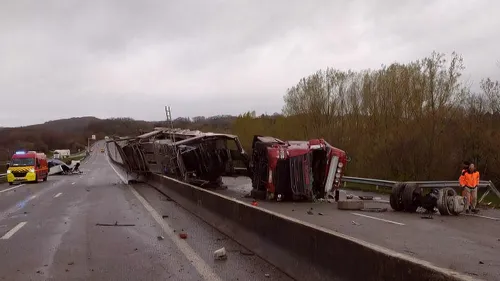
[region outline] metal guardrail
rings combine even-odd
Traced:
[[[342,178],[344,182],[351,183],[355,183],[376,186],[377,188],[380,187],[392,188],[398,181],[382,180],[378,179],[366,178],[352,177],[344,176]],[[449,187],[456,188],[460,187],[458,180],[456,181],[409,181],[404,183],[408,184],[412,183],[417,185],[422,188],[444,188]],[[478,188],[487,188],[486,192],[483,194],[479,200],[481,203],[485,197],[492,191],[500,198],[500,193],[493,183],[492,181],[480,181]]]

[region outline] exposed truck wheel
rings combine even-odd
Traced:
[[[452,188],[447,187],[440,190],[438,201],[437,203],[437,207],[440,213],[440,214],[445,216],[454,214],[453,209],[454,211],[453,200],[454,196],[456,196],[456,191]]]
[[[403,192],[405,188],[406,184],[404,183],[396,183],[392,188],[391,194],[390,197],[390,205],[393,210],[398,211],[403,211],[404,207],[402,199]]]
[[[47,181],[48,177],[48,173],[43,179],[44,182]]]
[[[405,212],[415,213],[418,208],[421,204],[421,193],[422,193],[421,189],[418,185],[413,183],[408,183],[410,184],[406,184],[406,186],[403,192],[402,197],[403,204]]]

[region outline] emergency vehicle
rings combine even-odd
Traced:
[[[43,153],[39,153],[35,151],[30,151],[26,152],[22,151],[18,151],[12,156],[7,172],[7,180],[10,185],[20,182],[37,182],[40,180],[46,181],[48,177],[49,170],[46,155]]]

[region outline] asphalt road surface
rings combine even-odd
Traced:
[[[100,153],[101,142],[82,166],[83,175],[51,176],[48,181],[11,187],[6,184],[0,185],[0,280],[195,280],[293,280],[274,267],[197,218],[147,185],[123,185],[104,154]],[[228,254],[226,260],[214,260],[212,252],[224,246]],[[187,234],[187,239],[180,239],[180,233]]]
[[[354,191],[346,191],[355,195],[371,195],[375,197],[377,202],[366,203],[365,208],[387,208],[387,212],[343,211],[337,209],[336,203],[309,203],[271,202],[259,201],[257,206],[276,212],[354,237],[407,255],[431,262],[438,266],[465,273],[473,277],[494,281],[500,280],[500,210],[481,210],[480,215],[441,216],[436,214],[433,219],[423,219],[421,214],[412,214],[392,211],[388,203],[388,197],[383,195]],[[252,200],[243,196],[251,191],[250,180],[245,178],[225,178],[224,182],[229,188],[225,190],[216,190],[220,193],[248,203]]]

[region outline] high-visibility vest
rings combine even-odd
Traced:
[[[465,178],[465,174],[467,171],[466,169],[462,169],[461,174],[459,178],[459,182],[460,186],[465,186],[466,184]]]
[[[467,171],[464,175],[464,181],[465,185],[471,188],[478,186],[480,176],[478,171],[471,172]]]

